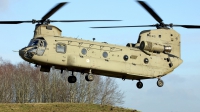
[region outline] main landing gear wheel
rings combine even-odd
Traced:
[[[93,81],[94,79],[94,78],[93,74],[89,74],[85,76],[86,81]]]
[[[71,83],[75,83],[77,79],[76,78],[75,76],[69,76],[68,78],[68,82]]]
[[[162,87],[164,84],[163,80],[159,79],[158,78],[157,85],[158,87]]]
[[[143,86],[143,84],[140,80],[139,83],[138,81],[136,85],[138,89],[141,89]]]

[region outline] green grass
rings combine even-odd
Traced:
[[[90,104],[72,103],[23,103],[25,104],[17,103],[0,103],[0,112],[138,112],[138,111],[131,109],[127,109],[119,107],[115,107],[107,105],[102,105]]]

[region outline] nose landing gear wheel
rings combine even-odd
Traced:
[[[158,87],[162,87],[164,84],[164,82],[160,79],[158,79],[157,84]]]
[[[138,89],[141,89],[143,86],[143,84],[140,80],[139,83],[138,81],[136,85]]]
[[[71,83],[75,83],[77,79],[76,78],[75,76],[69,76],[68,78],[68,82]]]
[[[94,79],[94,78],[93,74],[89,74],[85,76],[86,81],[93,81]]]

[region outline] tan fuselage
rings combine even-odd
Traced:
[[[171,54],[167,54],[162,52],[144,51],[140,49],[140,43],[146,39],[151,37],[145,37],[146,33],[150,33],[148,32],[142,32],[140,35],[140,39],[136,45],[132,47],[122,46],[109,44],[105,43],[79,39],[75,38],[66,37],[58,36],[52,36],[48,35],[42,36],[47,44],[43,55],[39,56],[40,55],[33,55],[33,57],[29,59],[25,58],[24,54],[30,47],[22,49],[20,52],[20,56],[25,60],[32,63],[39,65],[47,65],[51,67],[53,66],[57,69],[67,70],[80,72],[87,73],[91,70],[93,74],[103,75],[113,77],[131,79],[145,79],[152,78],[161,77],[171,72],[182,63],[180,56],[180,48],[174,46],[176,41],[171,38],[168,43],[164,37],[162,42],[155,44],[162,44],[172,46]],[[61,53],[57,51],[57,45],[62,45],[66,47],[66,51]],[[157,41],[152,39],[151,43]],[[151,32],[152,33],[156,32],[153,29]],[[173,66],[168,65],[172,62]],[[161,37],[152,37],[159,39]],[[86,50],[86,54],[82,49]],[[35,39],[38,37],[35,35]],[[179,51],[175,51],[177,48]],[[161,33],[160,35],[165,35]],[[176,38],[178,37],[173,37]]]

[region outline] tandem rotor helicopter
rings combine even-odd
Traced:
[[[146,79],[158,78],[157,83],[158,87],[162,87],[164,83],[160,78],[170,73],[182,63],[181,54],[180,50],[181,46],[180,34],[171,28],[175,26],[177,27],[192,28],[200,28],[200,26],[192,25],[182,25],[164,24],[162,19],[143,1],[136,1],[151,14],[158,23],[154,25],[123,26],[99,27],[90,27],[93,28],[112,28],[135,27],[155,27],[158,29],[148,30],[144,30],[140,32],[137,43],[129,43],[125,46],[121,46],[117,45],[109,44],[105,42],[99,42],[67,37],[62,36],[61,33],[62,31],[57,27],[49,24],[52,22],[78,22],[101,21],[117,21],[115,20],[49,20],[48,18],[52,15],[63,6],[68,2],[61,3],[56,6],[45,15],[41,20],[23,21],[0,21],[0,24],[9,24],[32,23],[37,23],[34,31],[34,35],[27,47],[22,48],[19,52],[19,55],[26,61],[41,66],[40,71],[45,72],[49,72],[52,66],[56,69],[60,69],[62,74],[63,70],[73,71],[72,72],[72,75],[68,77],[68,83],[75,83],[77,79],[73,72],[87,73],[84,78],[88,81],[92,81],[94,78],[94,74],[125,79],[138,80],[136,85],[140,90],[143,86],[141,80]]]

